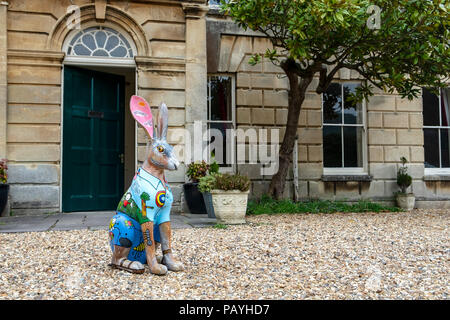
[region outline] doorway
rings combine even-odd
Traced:
[[[63,116],[62,183],[62,212],[114,210],[123,194],[125,182],[134,173],[135,165],[135,132],[134,121],[127,120],[126,101],[135,92],[134,81],[134,69],[98,67],[79,67],[65,65],[64,69]]]

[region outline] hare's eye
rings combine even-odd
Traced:
[[[161,146],[157,146],[157,150],[161,153],[164,152],[164,148]]]

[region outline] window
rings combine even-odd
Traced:
[[[67,56],[81,56],[122,58],[133,58],[134,54],[129,42],[124,36],[117,31],[106,27],[92,27],[81,31],[74,36],[70,42],[67,49]]]
[[[209,6],[218,7],[220,6],[221,2],[221,0],[209,0],[208,2]],[[224,1],[228,3],[230,1],[228,0]]]
[[[423,110],[424,140],[425,168],[432,169],[450,168],[450,150],[449,146],[450,138],[450,123],[449,104],[450,88],[440,89],[440,94],[437,96],[424,87],[422,96],[423,102]]]
[[[365,155],[364,149],[365,143],[365,124],[364,103],[353,101],[350,95],[355,92],[360,83],[331,83],[328,89],[323,95],[323,141],[324,173],[332,173],[333,169],[339,169],[339,173],[346,172],[353,174],[364,173]]]
[[[232,167],[230,157],[235,156],[230,152],[230,147],[233,147],[234,145],[232,136],[228,137],[227,133],[227,129],[234,129],[235,123],[234,85],[234,78],[229,75],[210,75],[208,78],[208,92],[207,115],[208,129],[216,129],[215,133],[220,133],[222,139],[222,143],[214,136],[214,131],[210,131],[210,142],[208,146],[209,156],[213,152],[217,161],[221,167]]]

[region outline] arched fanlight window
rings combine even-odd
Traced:
[[[91,27],[77,33],[70,42],[67,48],[67,56],[82,56],[101,57],[124,58],[133,58],[134,56],[132,48],[128,40],[121,34],[117,31],[107,27]]]

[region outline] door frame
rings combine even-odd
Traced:
[[[83,60],[79,59],[79,63],[74,63],[74,61],[63,61],[61,71],[61,76],[60,109],[61,107],[60,116],[60,155],[59,196],[59,212],[62,212],[63,190],[63,165],[64,167],[63,159],[64,141],[63,137],[64,123],[64,83],[65,65],[69,66],[80,67],[84,67],[86,68],[98,66],[99,67],[112,67],[110,68],[119,67],[131,69],[134,69],[135,77],[135,93],[139,92],[138,91],[138,72],[137,67],[135,62],[132,66],[130,63],[120,63],[119,61],[115,61],[115,63],[109,59],[96,59],[96,61],[89,59],[91,57],[87,57]],[[137,125],[135,122],[135,172],[137,169],[137,165],[138,161],[137,156]],[[125,110],[127,105],[125,100]]]

